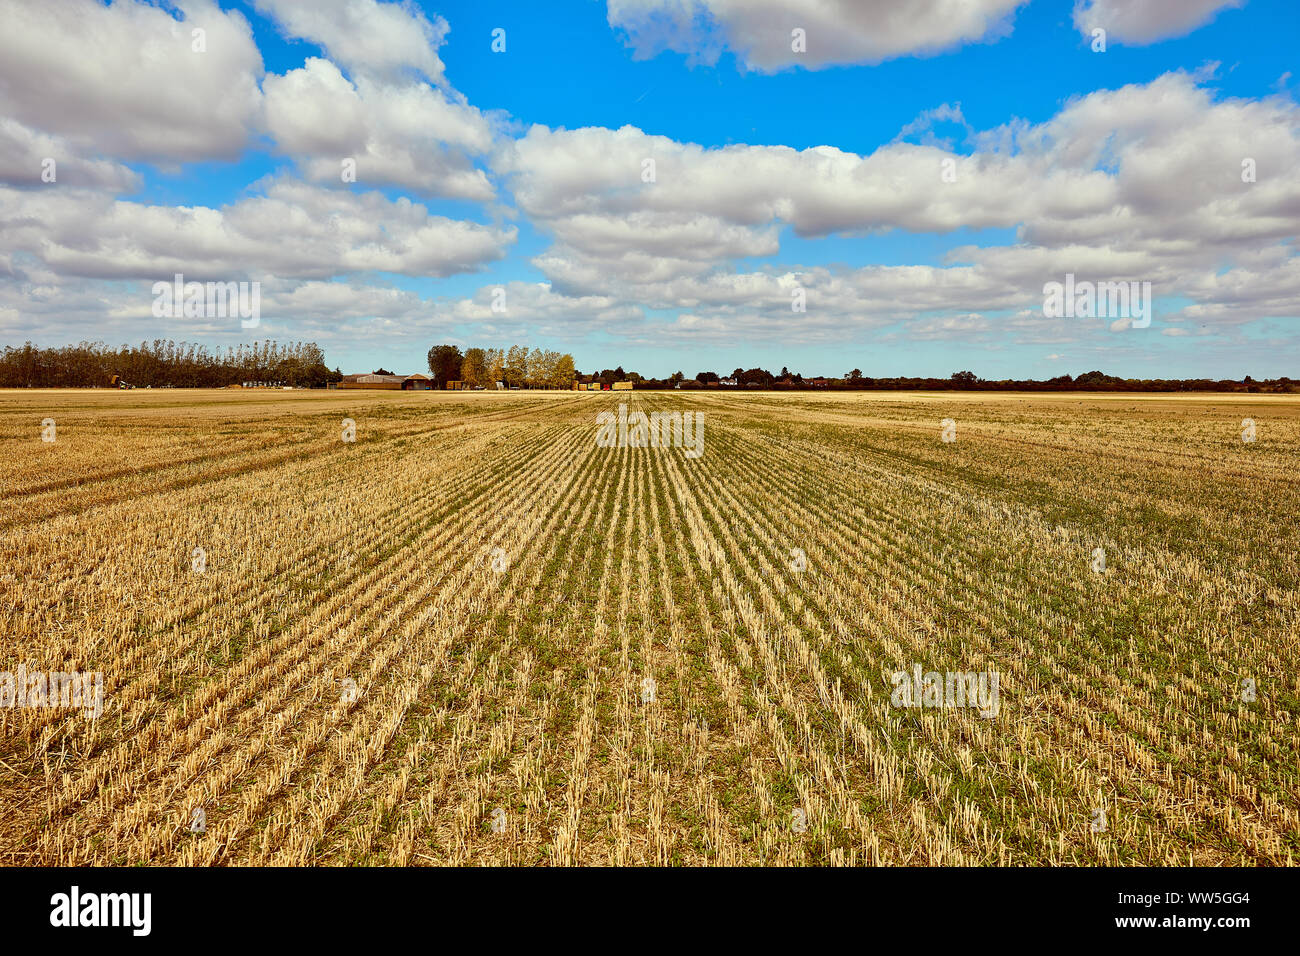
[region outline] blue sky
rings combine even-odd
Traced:
[[[695,0],[395,4],[369,0],[146,3],[16,2],[0,52],[0,215],[25,224],[0,245],[0,334],[4,342],[198,340],[223,348],[251,338],[316,339],[343,370],[422,368],[430,344],[529,345],[572,352],[582,371],[620,365],[654,375],[759,366],[814,374],[943,375],[964,367],[986,377],[1046,377],[1096,368],[1133,377],[1294,375],[1300,288],[1295,246],[1300,123],[1293,90],[1300,7],[1284,0],[972,1],[960,23],[925,16],[930,3]],[[221,319],[155,318],[149,287],[178,270],[196,279],[261,281],[263,318],[255,331]],[[1083,280],[1152,282],[1155,319],[1144,329],[1109,315],[1082,321],[1043,315],[1043,285],[1071,272]],[[32,175],[47,154],[70,172],[53,184]],[[331,170],[357,156],[358,182],[344,184]],[[50,6],[65,8],[74,26],[50,33]],[[805,49],[791,50],[791,26],[805,31]],[[1105,52],[1093,50],[1096,25],[1107,27]],[[192,28],[206,30],[204,51],[191,49]],[[805,293],[806,312],[791,311],[793,288]],[[495,29],[505,30],[505,52],[492,51]],[[653,183],[642,176],[645,159],[659,164]],[[504,312],[488,305],[504,289]]]

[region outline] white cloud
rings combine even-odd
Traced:
[[[638,306],[607,296],[567,296],[556,292],[546,283],[511,281],[500,285],[483,287],[472,297],[447,302],[439,311],[439,318],[450,322],[474,324],[490,335],[502,336],[526,331],[542,336],[570,339],[592,331],[617,332],[641,327],[644,311]],[[494,307],[498,302],[503,311]]]
[[[327,59],[309,58],[302,68],[267,77],[247,20],[206,0],[182,0],[170,8],[124,0],[106,6],[93,0],[17,0],[7,5],[0,47],[0,328],[45,331],[61,326],[105,334],[151,320],[149,284],[178,272],[197,280],[259,279],[267,333],[286,320],[328,333],[342,323],[363,323],[367,331],[388,334],[429,321],[429,304],[411,292],[363,281],[376,273],[440,277],[479,270],[504,257],[518,230],[445,218],[406,198],[388,199],[375,186],[393,186],[422,195],[489,201],[496,193],[474,159],[490,153],[496,133],[490,120],[446,84],[436,51],[448,29],[445,20],[427,17],[411,4],[377,4],[371,0],[306,4],[262,3],[290,35],[319,43],[349,74]],[[294,159],[302,175],[331,189],[284,177],[253,184],[251,196],[217,207],[153,204],[114,198],[141,186],[141,176],[113,159],[144,160],[172,168],[183,162],[241,158],[257,133],[267,133],[278,151]],[[339,176],[342,158],[356,159],[357,182],[344,186]],[[41,181],[42,159],[56,160],[56,182]],[[226,332],[225,326],[187,323],[187,333]]]
[[[635,128],[556,130],[535,126],[497,159],[497,169],[508,177],[520,207],[536,221],[549,227],[567,250],[592,258],[621,259],[636,253],[680,260],[682,272],[698,272],[720,259],[776,253],[775,227],[784,222],[805,237],[893,228],[932,231],[1017,225],[1048,210],[1068,217],[1112,208],[1115,185],[1103,171],[1059,166],[1047,155],[981,153],[963,157],[932,147],[893,142],[864,157],[827,146],[798,150],[780,146],[733,146],[711,149],[646,134]],[[956,182],[942,182],[943,159],[953,159]],[[646,158],[655,161],[655,182],[641,181]]]
[[[416,79],[419,73],[443,84],[442,65],[434,52],[449,28],[440,17],[431,21],[410,4],[379,4],[372,0],[302,4],[266,0],[260,5],[284,23],[291,34],[319,42],[353,74],[349,81],[331,61],[310,57],[302,68],[263,78],[263,63],[249,24],[239,12],[224,12],[209,0],[179,0],[175,16],[155,5],[125,0],[106,6],[93,0],[16,0],[6,5],[4,30],[0,31],[0,101],[8,121],[0,139],[8,182],[27,182],[33,149],[68,161],[68,183],[121,190],[135,185],[135,175],[93,157],[148,161],[171,167],[182,162],[237,159],[245,153],[255,133],[265,130],[310,180],[338,183],[341,159],[355,158],[361,184],[401,186],[423,195],[488,201],[494,189],[472,159],[490,150],[494,134],[487,118],[450,87],[434,88]]]
[[[20,270],[10,281],[0,282],[0,337],[9,342],[31,339],[48,345],[51,333],[71,340],[138,341],[141,336],[229,338],[241,340],[286,334],[308,336],[320,342],[353,341],[359,335],[397,336],[420,333],[437,325],[430,303],[409,290],[359,283],[284,280],[271,277],[261,279],[261,321],[254,333],[243,330],[238,320],[229,318],[160,319],[153,315],[152,280],[111,280],[60,276],[38,264],[29,270]]]
[[[0,237],[0,251],[28,253],[60,275],[107,278],[161,278],[180,271],[196,279],[273,276],[311,278],[376,271],[422,276],[442,276],[473,271],[502,257],[517,233],[513,227],[504,229],[429,215],[425,207],[404,198],[390,200],[376,192],[355,193],[282,180],[270,183],[263,194],[216,209],[205,207],[174,207],[112,200],[101,194],[75,190],[21,192],[0,187],[0,209],[13,218]]]
[[[912,323],[909,330],[912,338],[919,340],[943,340],[952,338],[957,335],[987,332],[995,327],[993,322],[986,317],[978,314],[968,314],[925,318]]]
[[[307,179],[340,184],[343,159],[354,160],[356,182],[365,185],[396,185],[421,194],[488,201],[495,193],[484,172],[474,167],[471,156],[486,153],[492,145],[492,131],[484,115],[457,96],[419,82],[395,86],[360,77],[354,85],[329,61],[311,57],[302,68],[264,80],[266,128],[281,151],[294,156]]]
[[[960,105],[945,103],[933,109],[925,111],[903,127],[896,139],[901,141],[907,137],[921,134],[921,144],[929,146],[934,146],[951,151],[954,145],[951,140],[938,137],[933,133],[933,127],[939,123],[951,123],[961,125],[967,134],[972,133],[973,129],[963,116]]]
[[[15,0],[0,46],[0,274],[0,330],[102,322],[110,330],[148,314],[147,282],[181,272],[194,279],[260,278],[267,318],[322,330],[361,329],[386,334],[463,324],[503,338],[522,331],[568,339],[600,330],[634,341],[651,329],[692,341],[732,342],[743,336],[830,343],[901,324],[903,337],[968,342],[1069,342],[1107,335],[1108,319],[1066,322],[1041,316],[1042,284],[1071,272],[1082,279],[1152,281],[1156,294],[1191,302],[1157,321],[1163,335],[1193,334],[1274,316],[1300,316],[1300,180],[1300,109],[1287,97],[1217,100],[1199,85],[1210,73],[1179,74],[1075,98],[1042,124],[1017,120],[977,133],[954,103],[921,113],[892,141],[863,156],[837,148],[734,145],[708,148],[635,129],[533,127],[516,140],[503,141],[500,125],[447,86],[437,51],[449,28],[410,5],[337,0],[315,5],[259,0],[290,34],[320,44],[331,56],[262,80],[262,61],[243,18],[198,1],[184,3],[184,21],[141,3]],[[667,47],[706,55],[710,44],[728,43],[752,69],[876,60],[999,36],[1016,2],[956,4],[927,0],[939,19],[901,16],[904,4],[782,3],[809,33],[807,59],[790,57],[787,17],[774,2],[610,0],[610,18],[644,51]],[[554,242],[532,260],[550,282],[506,282],[508,311],[493,312],[492,284],[468,298],[432,300],[365,280],[376,272],[439,277],[477,271],[504,256],[517,230],[433,216],[418,202],[388,199],[373,187],[390,185],[420,195],[491,201],[496,190],[479,163],[487,156],[523,215]],[[113,195],[139,187],[139,177],[116,159],[174,162],[242,155],[253,132],[265,132],[305,179],[267,179],[249,196],[216,208],[121,201]],[[805,238],[902,230],[1016,229],[1014,243],[954,249],[945,264],[848,267],[740,264],[779,255],[785,228]],[[1131,43],[1210,15],[1223,4],[1114,6],[1113,37]],[[936,123],[959,123],[973,152],[959,154],[933,131]],[[190,51],[191,24],[205,24],[207,54]],[[40,182],[40,159],[58,159],[58,184]],[[357,183],[340,183],[340,162],[356,159]],[[807,313],[790,312],[795,286],[807,293]],[[651,320],[646,310],[678,310],[676,320]],[[1256,182],[1241,182],[1246,159],[1256,168]]]
[[[0,98],[6,114],[27,126],[64,137],[78,150],[86,153],[163,162],[236,158],[244,151],[259,104],[262,61],[246,19],[236,11],[224,12],[206,0],[177,0],[185,18],[180,21],[156,6],[120,1],[109,6],[90,0],[10,0],[4,8],[4,27],[0,31]],[[195,52],[192,29],[204,29],[205,52]]]
[[[307,40],[321,46],[331,59],[353,74],[365,74],[396,81],[417,72],[436,84],[444,81],[444,66],[437,52],[450,28],[443,18],[435,15],[431,21],[411,0],[398,3],[381,3],[375,0],[254,0],[256,8],[279,23],[288,36]]]
[[[607,16],[610,26],[623,32],[639,56],[651,56],[665,49],[689,54],[706,62],[714,62],[722,48],[729,48],[748,69],[769,72],[792,66],[818,68],[836,64],[875,63],[900,56],[934,54],[961,44],[996,39],[1009,32],[1012,14],[1025,0],[607,0]],[[792,30],[805,30],[806,52],[794,52]]]
[[[1040,246],[1193,241],[1245,247],[1294,234],[1300,185],[1281,172],[1300,162],[1300,111],[1287,99],[1214,101],[1185,74],[1173,73],[1147,84],[1094,93],[1068,104],[1056,117],[1038,126],[1014,124],[977,136],[977,152],[967,155],[895,141],[864,157],[827,146],[798,150],[780,146],[729,146],[710,149],[644,133],[636,128],[556,130],[535,126],[497,158],[496,168],[508,177],[521,208],[576,251],[595,255],[621,233],[613,248],[656,252],[662,230],[690,225],[685,258],[695,258],[694,243],[718,245],[730,228],[749,231],[743,240],[733,232],[729,243],[754,256],[774,223],[788,223],[801,236],[897,228],[920,232],[944,232],[960,228],[1023,226],[1026,240]],[[1241,182],[1242,161],[1249,157],[1258,168],[1257,183]],[[655,182],[642,182],[646,160],[655,161]],[[955,182],[943,180],[944,160],[951,161]]]
[[[308,320],[331,326],[350,320],[379,318],[414,323],[429,314],[428,304],[412,291],[383,286],[310,280],[296,283],[282,283],[280,288],[264,289],[263,310],[268,316]]]
[[[1273,316],[1300,317],[1300,257],[1293,254],[1287,258],[1261,257],[1250,265],[1221,272],[1205,272],[1187,286],[1186,294],[1197,301],[1168,317],[1173,322],[1213,322],[1214,326],[1239,325],[1260,318]]]
[[[975,310],[991,322],[999,311],[1041,308],[1043,283],[1071,274],[1096,281],[1150,281],[1157,296],[1188,295],[1208,314],[1300,314],[1300,302],[1285,283],[1274,293],[1262,278],[1296,261],[1288,241],[1300,232],[1300,184],[1286,172],[1300,165],[1300,109],[1286,98],[1217,101],[1188,74],[1172,73],[1145,84],[1089,94],[1066,104],[1056,116],[1038,126],[1017,121],[972,137],[977,149],[970,155],[894,141],[863,157],[830,147],[732,146],[710,149],[629,128],[554,130],[536,125],[495,160],[525,214],[555,237],[556,244],[532,260],[564,295],[610,296],[656,309],[683,309],[692,317],[684,332],[722,324],[734,334],[764,328],[765,316],[788,315],[792,266],[733,274],[735,260],[777,254],[783,225],[806,237],[900,229],[917,232],[993,227],[1017,229],[1016,244],[953,249],[949,267],[873,267],[849,271],[803,270],[809,297],[808,315],[797,320],[801,335],[833,320],[846,326],[920,320],[915,334],[972,335],[979,323],[946,324],[935,315],[963,316]],[[1068,339],[1086,326],[1064,329],[1059,319],[1014,324],[1016,334],[1042,341]],[[1241,291],[1226,277],[1210,283],[1227,262],[1257,270]],[[1249,156],[1256,164],[1256,182],[1242,182],[1242,161]],[[922,121],[958,118],[955,106],[922,116]],[[643,181],[646,159],[654,159],[654,182]],[[951,160],[955,183],[943,180],[943,160]],[[1097,321],[1085,330],[1105,331]]]
[[[12,119],[0,117],[0,183],[21,187],[52,188],[59,186],[86,187],[118,192],[138,190],[141,178],[126,166],[103,159],[87,159],[78,155],[63,138],[37,132]]]
[[[1243,6],[1246,0],[1076,0],[1073,15],[1074,24],[1081,33],[1089,36],[1094,28],[1105,29],[1107,41],[1141,45],[1186,34],[1205,24],[1219,11]]]

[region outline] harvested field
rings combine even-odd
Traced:
[[[103,673],[102,714],[49,706],[0,708],[0,862],[11,864],[340,864],[1293,865],[1300,850],[1300,398],[1247,396],[643,392],[385,393],[378,392],[4,392],[0,396],[0,671]],[[703,413],[703,455],[677,448],[597,447],[596,415],[623,402],[634,411]],[[996,707],[897,705],[897,674],[996,674]]]

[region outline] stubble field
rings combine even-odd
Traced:
[[[0,706],[0,864],[398,864],[1293,865],[1300,847],[1300,479],[1300,400],[1267,396],[662,393],[26,392],[0,393],[0,671],[102,673],[102,714],[67,706]],[[597,447],[596,414],[628,409],[703,412],[703,456],[692,459],[680,448]],[[996,676],[996,707],[898,705],[898,676],[936,672]]]

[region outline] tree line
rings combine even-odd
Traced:
[[[1294,382],[1288,377],[1257,381],[1247,374],[1242,380],[1226,379],[1128,379],[1093,370],[1074,376],[1065,374],[1044,380],[1022,379],[986,380],[967,370],[956,372],[946,379],[928,378],[876,378],[864,376],[855,368],[842,378],[842,387],[853,389],[896,390],[1045,391],[1154,391],[1293,392],[1300,391],[1300,382]]]
[[[138,347],[126,345],[114,348],[98,341],[51,348],[39,348],[28,342],[22,347],[5,347],[0,355],[0,387],[109,387],[115,375],[134,387],[221,387],[249,382],[273,383],[301,387],[317,387],[340,380],[342,374],[325,366],[323,351],[314,343],[297,342],[283,345],[270,340],[211,350],[202,344],[156,339],[152,343],[142,342]]]
[[[737,388],[754,389],[1064,391],[1217,391],[1261,393],[1300,393],[1300,382],[1284,376],[1276,379],[1125,379],[1095,370],[1073,377],[1067,374],[1044,380],[985,380],[966,370],[947,377],[869,377],[856,368],[839,377],[808,377],[783,367],[778,374],[761,368],[735,369],[725,378],[714,371],[700,371],[690,380],[680,371],[660,380],[618,367],[583,374],[576,369],[572,355],[518,345],[503,349],[437,345],[428,350],[428,367],[438,389],[457,379],[469,387],[494,388],[497,381],[509,387],[570,389],[574,384],[632,382],[638,388]],[[106,387],[115,375],[137,387],[221,387],[253,381],[315,388],[341,380],[343,374],[326,366],[323,351],[314,342],[282,344],[269,340],[210,350],[202,344],[158,339],[135,346],[110,347],[99,341],[42,349],[30,343],[0,350],[0,388]]]
[[[929,377],[869,377],[856,368],[838,377],[806,377],[783,368],[779,374],[761,368],[735,369],[726,378],[713,371],[700,371],[690,380],[679,371],[664,379],[647,378],[619,368],[579,380],[595,379],[607,384],[616,381],[633,381],[638,389],[673,388],[687,389],[738,388],[753,390],[881,390],[1058,391],[1165,391],[1178,392],[1201,391],[1267,393],[1300,393],[1300,382],[1284,376],[1276,379],[1256,380],[1248,375],[1241,379],[1126,379],[1094,370],[1075,376],[1067,374],[1044,380],[1014,379],[986,380],[967,370],[956,372],[947,378]]]
[[[517,345],[507,349],[470,347],[462,353],[459,347],[452,345],[435,345],[428,352],[428,368],[437,388],[444,388],[449,381],[461,381],[465,387],[494,388],[497,382],[502,382],[506,387],[571,389],[577,377],[573,355]]]

